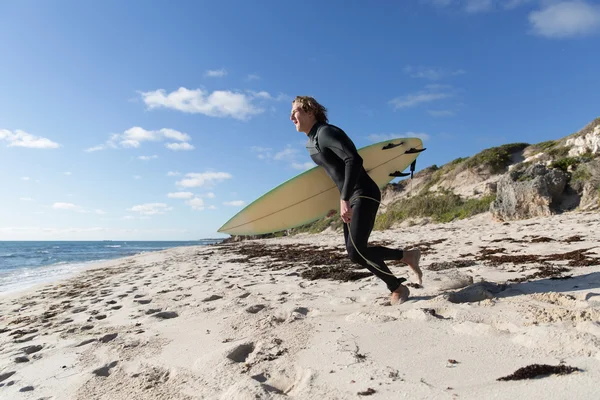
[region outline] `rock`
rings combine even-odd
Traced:
[[[439,283],[436,284],[440,290],[448,290],[459,289],[469,285],[473,284],[473,280],[472,276],[462,273],[455,269],[456,270],[446,270],[438,275]]]
[[[600,153],[600,119],[596,119],[579,132],[577,136],[566,140],[566,146],[571,147],[569,151],[569,156],[575,156],[584,154],[589,152],[594,153]]]
[[[540,216],[551,216],[555,211],[555,204],[560,202],[560,198],[566,186],[568,175],[560,169],[549,169],[541,164],[536,164],[523,169],[510,171],[499,180],[496,199],[490,206],[490,211],[494,217],[500,220],[512,220],[525,219]]]
[[[493,283],[484,281],[469,286],[457,292],[446,295],[447,300],[453,303],[458,303],[477,302],[492,298],[499,293],[506,289],[506,285]]]

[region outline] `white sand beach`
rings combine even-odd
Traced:
[[[600,373],[600,213],[571,213],[505,223],[493,221],[488,213],[452,223],[415,225],[373,232],[370,241],[400,248],[418,247],[422,250],[423,288],[410,285],[411,295],[407,303],[391,306],[385,285],[373,276],[355,280],[309,279],[310,260],[335,266],[345,258],[342,233],[328,233],[208,246],[176,248],[107,262],[67,280],[0,297],[0,398],[5,399],[383,399],[478,399],[501,398],[553,399],[597,399]],[[527,366],[550,365],[563,374],[537,374],[534,366],[515,376],[534,379],[500,380]],[[415,282],[406,265],[392,265],[393,272]],[[347,272],[367,272],[341,266]]]

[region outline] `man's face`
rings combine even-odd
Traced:
[[[314,124],[315,120],[314,114],[312,112],[308,113],[302,109],[301,105],[295,102],[294,103],[291,112],[290,119],[294,124],[298,132],[308,133]]]

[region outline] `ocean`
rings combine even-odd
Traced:
[[[83,268],[99,262],[149,252],[162,250],[175,247],[206,245],[221,242],[220,238],[194,241],[0,241],[0,294],[21,290],[41,283],[54,281],[71,276]]]

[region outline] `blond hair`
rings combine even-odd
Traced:
[[[305,112],[312,112],[314,115],[317,122],[322,123],[328,123],[327,109],[319,103],[312,97],[308,96],[298,96],[292,101],[292,105],[295,103],[299,104]]]

